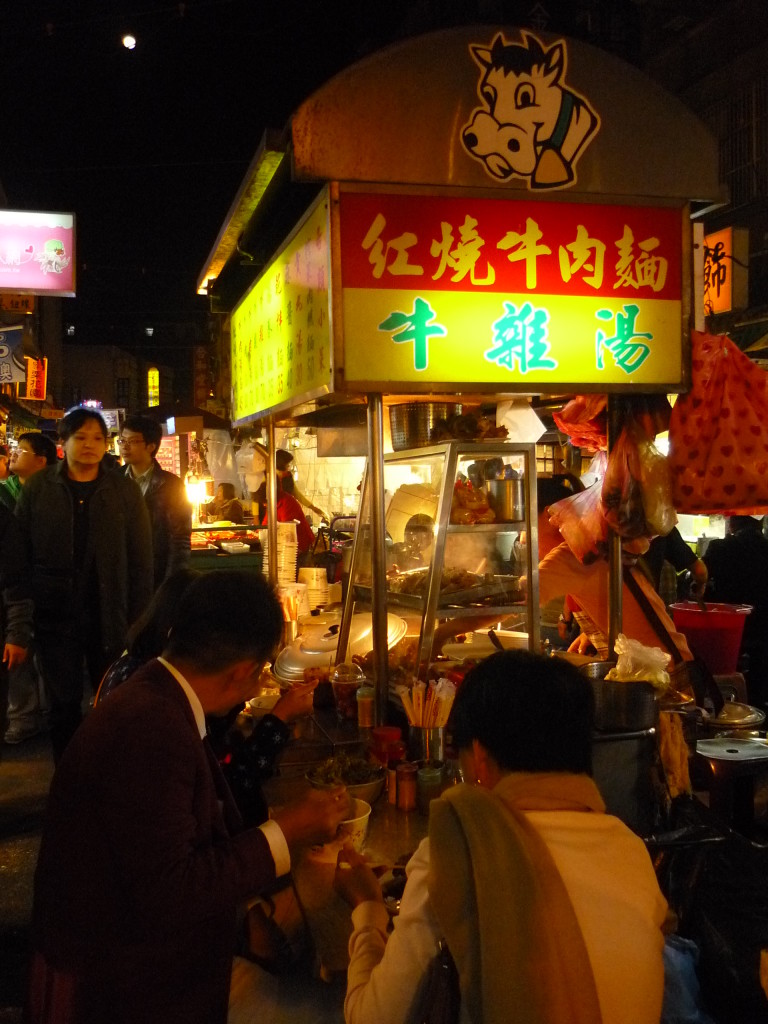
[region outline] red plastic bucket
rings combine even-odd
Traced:
[[[720,603],[706,603],[706,612],[695,602],[677,602],[670,606],[676,628],[685,635],[694,654],[701,658],[712,674],[730,674],[737,670],[738,656],[746,617],[752,610],[752,606]]]

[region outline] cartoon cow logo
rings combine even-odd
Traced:
[[[489,48],[477,44],[470,47],[473,58],[482,71],[478,92],[483,105],[474,109],[470,123],[463,128],[462,141],[467,153],[484,163],[488,174],[504,181],[513,176],[529,178],[529,188],[540,190],[567,187],[575,181],[575,164],[599,129],[600,119],[584,97],[564,85],[567,57],[564,41],[560,40],[546,49],[535,36],[522,32],[522,43],[510,43],[499,33]]]

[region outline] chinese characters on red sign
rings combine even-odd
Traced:
[[[592,369],[597,372],[617,369],[628,379],[653,355],[654,347],[680,341],[680,320],[671,316],[667,304],[680,305],[682,290],[681,209],[425,196],[341,194],[341,257],[345,307],[356,291],[377,292],[386,307],[386,291],[392,291],[392,304],[376,325],[379,345],[412,345],[414,372],[434,372],[441,362],[430,354],[446,347],[457,320],[456,300],[472,305],[477,314],[469,320],[464,309],[462,327],[471,323],[471,335],[463,338],[465,380],[484,381],[489,363],[521,376],[533,372],[556,375],[566,356],[562,342],[589,324]],[[674,322],[677,338],[658,338],[657,327]]]

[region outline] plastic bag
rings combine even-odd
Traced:
[[[641,480],[642,476],[639,451],[635,431],[630,423],[623,427],[616,443],[609,454],[606,472],[602,488],[602,498],[603,514],[608,525],[620,536],[627,539],[637,538],[647,533]]]
[[[553,419],[559,430],[568,435],[572,444],[588,451],[605,450],[607,446],[607,395],[579,395],[570,400],[559,413],[553,411]]]
[[[614,650],[618,657],[616,666],[608,672],[605,678],[626,681],[648,681],[661,690],[668,688],[670,681],[668,667],[672,656],[660,648],[649,647],[621,633],[616,638]]]
[[[680,513],[759,514],[768,512],[768,374],[743,354],[728,337],[692,332],[692,384],[689,393],[679,397],[672,411],[669,429],[669,454],[673,483],[673,505]]]
[[[672,479],[669,461],[656,447],[650,439],[638,439],[638,449],[643,507],[646,524],[646,532],[651,536],[668,534],[678,522],[672,499]]]
[[[551,523],[556,526],[576,558],[582,563],[587,564],[604,554],[606,548],[607,526],[602,514],[601,497],[602,482],[598,481],[582,491],[553,503],[548,509]]]

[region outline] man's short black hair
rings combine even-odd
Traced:
[[[154,446],[153,457],[157,454],[163,435],[162,426],[150,417],[138,414],[128,415],[123,424],[123,428],[142,435],[145,444]]]
[[[245,659],[265,661],[273,659],[281,635],[283,620],[282,609],[274,588],[261,574],[246,570],[214,570],[202,574],[190,584],[179,601],[177,617],[164,652],[171,660],[175,658],[192,663],[203,673],[216,671]]]
[[[55,442],[48,436],[40,432],[33,432],[22,433],[18,438],[18,443],[25,442],[36,456],[45,458],[48,465],[52,465],[58,461],[58,456]]]
[[[103,416],[95,409],[84,407],[76,407],[69,410],[59,422],[58,433],[61,440],[65,442],[87,422],[91,420],[98,424],[105,439],[108,437],[108,428]]]
[[[507,650],[489,656],[468,672],[458,689],[452,710],[453,738],[459,750],[468,749],[476,738],[504,771],[591,773],[592,729],[594,714],[594,699],[590,681],[568,662],[558,657],[549,658],[523,650]]]

